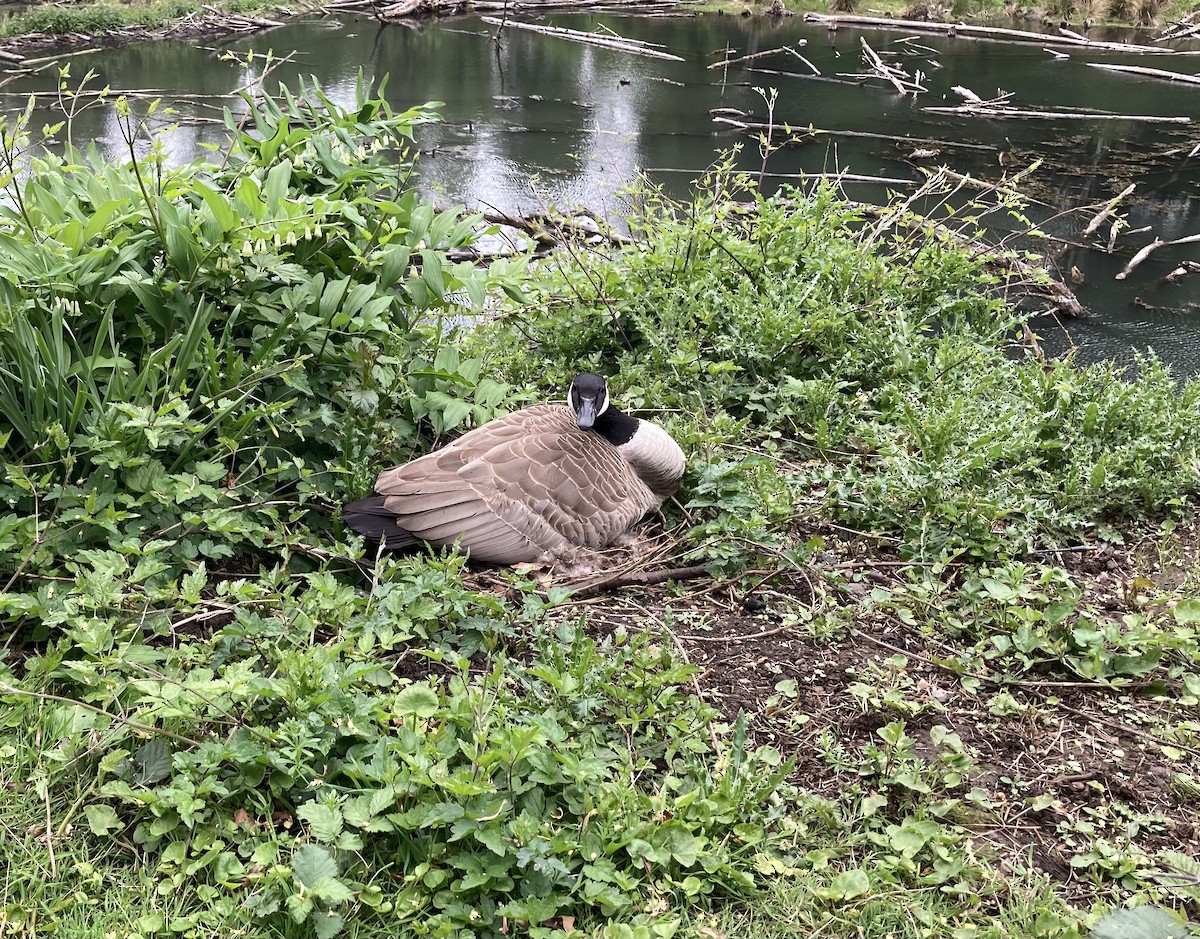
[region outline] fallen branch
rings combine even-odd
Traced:
[[[1124,280],[1142,263],[1155,251],[1164,246],[1174,246],[1186,244],[1200,243],[1200,234],[1175,239],[1165,240],[1157,238],[1137,252],[1119,273],[1114,278],[1118,280]]]
[[[1087,64],[1091,67],[1107,71],[1127,73],[1156,78],[1182,83],[1200,85],[1200,76],[1147,67],[1092,62]]]
[[[916,138],[859,131],[817,129],[811,127],[801,128],[785,123],[770,124],[760,122],[744,121],[714,113],[713,121],[746,130],[769,132],[778,131],[791,134],[793,140],[801,141],[822,136],[847,137],[893,141],[907,146],[940,147],[996,152],[999,148],[990,145],[926,138]]]
[[[857,182],[891,186],[900,186],[909,187],[918,185],[918,182],[910,179],[855,174],[832,171],[831,172],[787,173],[777,173],[753,174],[757,177],[761,175],[767,178],[795,180],[806,182],[830,181],[835,183],[846,182]],[[648,173],[688,173],[701,176],[702,171],[686,168],[664,167],[649,167],[644,170]]]
[[[787,46],[777,48],[748,54],[731,59],[727,59],[708,65],[706,68],[710,70],[727,67],[739,63],[751,61],[764,57],[777,54],[781,52],[792,52],[793,50]],[[808,41],[802,39],[798,41],[797,45],[806,45]]]
[[[1200,262],[1185,260],[1174,270],[1165,276],[1167,282],[1174,283],[1186,276],[1200,274]]]
[[[264,18],[242,14],[234,14],[226,13],[214,7],[206,5],[202,8],[215,17],[222,18],[228,27],[234,31],[240,32],[279,27],[283,25],[281,22]]]
[[[1191,124],[1193,118],[1181,116],[1159,116],[1104,114],[1090,112],[1029,110],[1013,107],[984,107],[969,104],[955,107],[923,107],[924,112],[1016,119],[1081,120],[1130,121],[1149,123]]]
[[[1094,233],[1115,210],[1117,205],[1134,191],[1136,184],[1131,184],[1118,195],[1107,202],[1104,208],[1100,210],[1083,230],[1083,236],[1088,236]]]
[[[573,600],[582,599],[602,593],[630,586],[650,586],[672,581],[695,579],[706,574],[706,564],[698,564],[683,567],[661,570],[629,572],[606,577],[586,583],[572,590],[571,596]]]
[[[892,67],[886,66],[862,36],[860,40],[863,57],[871,67],[874,74],[889,81],[902,96],[910,90],[901,81],[898,72],[908,78],[906,73]]]
[[[1002,41],[1071,46],[1110,51],[1163,53],[1162,47],[1144,46],[1123,43],[1082,40],[1066,36],[1047,34],[997,27],[974,26],[960,23],[942,23],[848,15],[831,15],[809,12],[804,15],[805,21],[836,27],[839,23],[865,28],[892,29],[897,28],[945,34],[951,36],[963,36],[996,39]]]
[[[1191,22],[1189,17],[1169,25],[1155,41],[1162,42],[1192,37],[1200,34],[1200,22]]]
[[[821,74],[818,68],[809,60],[794,49],[790,47],[784,47],[784,50],[790,53],[806,65],[812,72],[816,76],[820,76]]]
[[[582,43],[595,45],[620,51],[672,61],[685,61],[682,57],[661,51],[653,44],[638,40],[631,40],[557,27],[518,22],[509,20],[506,28],[524,30]],[[499,26],[503,21],[496,17],[484,16],[479,19],[488,25]]]

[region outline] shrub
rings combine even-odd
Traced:
[[[368,487],[368,466],[394,450],[417,447],[421,436],[490,416],[509,392],[458,357],[444,322],[450,310],[481,309],[486,289],[513,282],[502,263],[489,274],[446,255],[472,238],[477,219],[435,210],[409,187],[404,147],[416,126],[434,118],[428,106],[397,114],[360,84],[355,105],[341,108],[315,87],[251,102],[247,129],[226,112],[233,143],[220,166],[200,161],[174,170],[158,147],[135,159],[131,128],[129,162],[107,163],[95,151],[37,158],[26,176],[17,164],[23,129],[6,132],[9,173],[0,246],[10,260],[0,281],[0,436],[7,473],[1,551],[32,543],[38,566],[92,544],[161,542],[171,556],[212,559],[267,546],[277,528],[302,517],[312,496],[338,497]]]
[[[757,443],[801,459],[792,488],[823,493],[822,513],[857,528],[898,535],[904,554],[925,558],[1015,553],[1119,519],[1176,510],[1200,485],[1195,454],[1200,438],[1193,415],[1200,398],[1200,384],[1177,385],[1164,367],[1147,357],[1133,375],[1106,364],[1043,363],[1008,352],[1020,334],[1021,315],[1001,301],[985,251],[963,252],[960,240],[919,221],[908,225],[899,202],[880,213],[841,201],[828,187],[808,196],[794,191],[737,203],[719,188],[685,206],[658,200],[632,223],[639,242],[616,257],[586,256],[541,281],[535,306],[483,333],[493,364],[516,380],[580,364],[617,372],[635,406],[642,402],[701,417],[698,446]]]

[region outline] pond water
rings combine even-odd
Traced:
[[[1091,314],[1085,321],[1039,320],[1038,331],[1053,351],[1075,346],[1082,357],[1130,359],[1134,350],[1152,347],[1181,374],[1200,373],[1200,273],[1169,284],[1162,279],[1184,259],[1200,259],[1200,244],[1162,248],[1122,282],[1113,278],[1135,251],[1156,236],[1166,240],[1200,233],[1200,127],[1200,87],[1096,70],[1089,62],[1143,65],[1200,74],[1200,55],[1150,55],[1065,49],[1061,59],[1036,46],[896,31],[836,29],[785,18],[709,16],[677,18],[562,16],[537,22],[581,30],[604,30],[655,43],[684,60],[676,63],[509,28],[497,51],[491,26],[471,17],[406,27],[355,17],[296,22],[249,38],[130,45],[73,59],[72,82],[94,68],[93,88],[160,93],[182,123],[167,138],[173,158],[184,161],[223,137],[212,106],[228,102],[230,92],[262,79],[261,57],[247,65],[224,54],[271,51],[290,60],[271,67],[267,87],[315,74],[331,98],[350,103],[359,71],[373,81],[389,75],[387,95],[396,107],[441,100],[445,122],[420,132],[422,182],[443,201],[519,212],[580,206],[617,218],[628,204],[621,191],[641,172],[672,195],[684,195],[699,172],[740,141],[739,166],[757,172],[762,165],[754,137],[712,120],[711,109],[737,109],[749,120],[766,121],[768,109],[761,90],[776,89],[775,121],[836,132],[771,154],[766,166],[768,188],[801,173],[839,172],[895,180],[895,184],[843,181],[849,197],[879,201],[888,188],[910,193],[921,172],[909,156],[922,139],[942,140],[934,163],[990,181],[1041,160],[1027,187],[1039,198],[1029,215],[1063,240],[1051,253],[1059,272],[1083,277],[1077,293]],[[1160,124],[1131,120],[1003,120],[930,113],[924,108],[961,103],[953,86],[965,86],[985,98],[1011,91],[1013,105],[1046,110],[1095,109],[1116,114],[1194,118],[1191,124]],[[1120,237],[1114,254],[1082,245],[1106,242],[1108,227],[1085,239],[1086,214],[1058,218],[1060,210],[1110,199],[1132,182],[1137,188],[1125,207],[1130,228],[1148,231]],[[899,66],[924,73],[927,94],[902,96],[880,79],[855,84],[837,75],[862,71],[860,37]],[[110,103],[76,113],[72,124],[75,143],[91,139],[116,156],[126,148]],[[49,73],[7,85],[5,103],[15,109],[31,91],[52,92],[57,79]],[[821,76],[792,54],[780,52],[726,68],[707,68],[725,57],[775,49],[794,45]]]

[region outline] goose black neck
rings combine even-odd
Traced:
[[[615,407],[611,405],[596,418],[592,429],[615,446],[620,446],[631,441],[640,423],[638,419],[626,414]]]

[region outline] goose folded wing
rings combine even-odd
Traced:
[[[597,436],[574,429],[530,433],[502,442],[463,466],[458,475],[476,490],[493,510],[549,553],[578,547],[600,548],[610,543],[659,503],[613,447]]]

